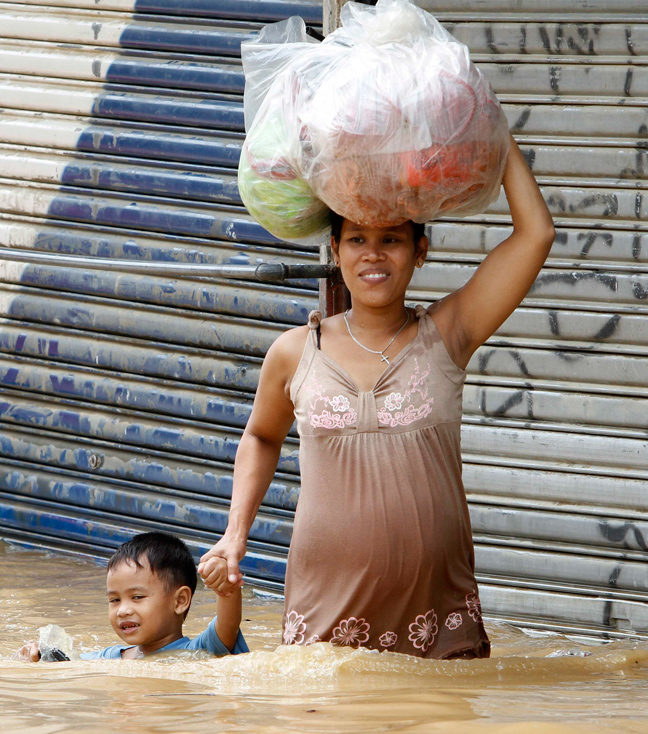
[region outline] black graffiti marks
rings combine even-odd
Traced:
[[[633,236],[632,251],[632,255],[633,259],[638,260],[640,259],[642,250],[642,237],[641,233],[636,232]]]
[[[525,406],[526,410],[526,416],[531,419],[534,419],[532,389],[533,391],[533,385],[527,385],[526,388],[514,391],[503,400],[498,406],[491,410],[489,410],[486,404],[486,390],[481,389],[481,394],[480,407],[483,414],[495,417],[500,417],[505,415],[514,408],[518,406]]]
[[[556,336],[560,336],[560,329],[558,319],[558,312],[551,309],[548,313],[549,325],[552,335]]]
[[[621,317],[619,314],[615,314],[608,319],[608,321],[593,335],[593,340],[597,341],[610,338],[617,330]]]
[[[608,579],[608,584],[612,587],[616,588],[618,584],[618,580],[621,574],[623,566],[619,564],[615,566],[610,575]]]
[[[540,25],[538,31],[543,49],[548,54],[563,54],[569,50],[572,54],[589,56],[597,54],[596,45],[601,32],[602,24],[598,23],[591,24],[581,23],[559,23],[548,25]],[[526,52],[526,27],[524,33],[524,47],[521,47],[521,51]]]
[[[491,54],[498,54],[499,52],[495,43],[494,38],[493,29],[491,25],[486,25],[485,30],[485,36],[486,44]]]
[[[505,350],[499,350],[494,348],[488,349],[484,348],[478,352],[478,373],[484,375],[488,374],[488,366],[492,358],[499,354],[508,354],[515,363],[520,373],[528,378],[532,376],[524,359],[517,350],[513,349]]]
[[[531,377],[530,371],[529,371],[525,361],[522,357],[517,350],[508,350],[508,354],[510,355],[517,365],[521,373],[526,376]]]
[[[534,292],[546,285],[550,285],[558,283],[575,287],[578,283],[589,281],[595,281],[601,284],[612,292],[618,291],[618,281],[616,276],[597,272],[585,272],[571,271],[569,272],[546,272],[540,274],[532,287],[530,292]]]
[[[544,49],[548,54],[552,54],[552,47],[548,32],[546,26],[542,25],[538,28],[540,39]]]
[[[488,364],[492,357],[497,353],[497,349],[485,349],[479,351],[478,356],[478,370],[480,374],[486,374],[487,372]]]
[[[603,210],[600,216],[605,217],[615,217],[618,213],[618,199],[616,194],[599,192],[595,194],[591,194],[584,197],[578,203],[570,204],[569,208],[570,212],[574,213],[592,208],[598,206],[603,206]]]
[[[613,245],[613,234],[609,232],[591,231],[586,232],[579,232],[577,238],[578,243],[583,242],[580,254],[581,257],[585,258],[596,241],[599,237],[610,249]]]
[[[638,55],[635,49],[634,43],[632,39],[632,31],[631,27],[625,27],[625,34],[626,44],[628,51],[630,55],[634,56]]]
[[[599,523],[599,531],[604,538],[627,549],[636,549],[648,551],[648,545],[640,528],[632,522],[621,522],[609,520],[601,520]]]
[[[613,217],[617,216],[619,208],[619,202],[615,193],[601,192],[584,195],[578,200],[570,202],[567,197],[561,190],[557,189],[545,188],[544,193],[545,201],[552,210],[561,213],[570,213],[575,214],[595,209],[594,214],[598,217]]]
[[[530,169],[533,170],[536,156],[535,150],[531,148],[527,148],[521,151]]]
[[[644,286],[638,282],[634,282],[632,288],[634,297],[639,300],[644,300],[648,298],[648,288]]]
[[[524,24],[520,26],[519,50],[521,54],[527,54],[527,28],[525,24]]]
[[[625,80],[624,85],[624,93],[626,97],[631,96],[631,89],[633,78],[633,69],[629,68],[627,71]]]
[[[569,237],[567,232],[563,230],[560,230],[556,232],[554,240],[554,244],[565,246],[568,244]]]
[[[559,89],[561,71],[560,67],[552,66],[549,69],[549,80],[551,89],[558,95],[560,92],[560,87]]]
[[[517,131],[523,130],[530,117],[531,113],[531,107],[526,107],[522,112],[518,119],[515,122],[512,127],[512,130]]]

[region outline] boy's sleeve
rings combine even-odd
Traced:
[[[249,652],[249,649],[243,636],[240,629],[232,652],[227,648],[217,635],[215,627],[216,617],[214,617],[204,631],[196,637],[187,645],[187,649],[202,649],[207,651],[214,655],[219,656]]]
[[[119,645],[115,645],[110,647],[105,648],[102,650],[83,653],[80,654],[80,659],[85,660],[114,659],[121,658],[122,651],[126,647]]]

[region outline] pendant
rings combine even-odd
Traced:
[[[390,363],[386,355],[382,354],[381,362],[386,362],[388,366]]]

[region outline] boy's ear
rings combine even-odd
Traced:
[[[182,586],[175,590],[174,596],[175,608],[174,610],[176,614],[183,615],[187,612],[190,606],[192,598],[192,594],[191,589],[187,586]]]

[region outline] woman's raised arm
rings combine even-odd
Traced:
[[[444,299],[432,309],[434,318],[454,359],[461,367],[465,367],[475,350],[491,336],[523,300],[539,273],[550,251],[555,235],[552,218],[536,182],[518,146],[511,136],[511,146],[503,179],[503,183],[513,222],[513,232],[486,257],[468,283]]]
[[[213,556],[223,557],[227,562],[229,587],[217,590],[220,595],[227,595],[243,584],[239,564],[246,552],[248,535],[259,508],[276,470],[283,442],[294,420],[293,406],[289,396],[289,386],[298,364],[309,327],[301,327],[282,334],[268,351],[262,367],[252,412],[240,441],[235,461],[232,498],[227,529],[222,538],[201,559],[198,571],[202,575],[203,563]],[[209,587],[211,579],[208,574],[202,578]]]

